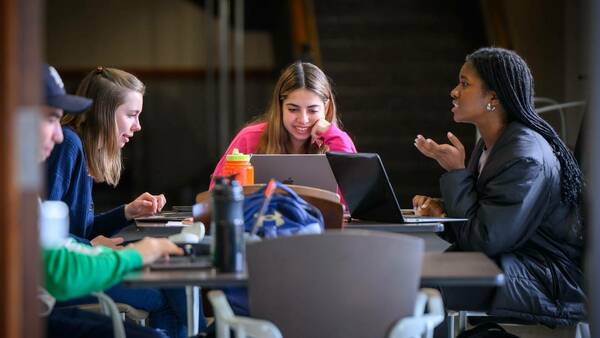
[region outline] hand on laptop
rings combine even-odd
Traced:
[[[157,195],[153,195],[147,192],[145,192],[139,196],[133,201],[125,206],[125,217],[129,220],[139,217],[150,216],[160,212],[166,203],[166,199],[163,194]]]
[[[163,238],[154,238],[146,237],[138,242],[128,245],[127,248],[133,249],[138,251],[142,257],[143,263],[144,265],[152,263],[160,258],[164,257],[168,257],[170,255],[183,255],[183,250],[175,244],[167,239]]]
[[[438,144],[430,138],[426,139],[421,135],[418,134],[414,142],[415,147],[424,155],[437,161],[445,170],[449,171],[463,169],[465,168],[465,151],[464,147],[458,138],[448,131],[447,137],[452,144]]]
[[[421,195],[417,195],[413,197],[413,208],[416,216],[423,216],[444,217],[446,216],[444,210],[443,205],[441,200]]]

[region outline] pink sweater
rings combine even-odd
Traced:
[[[247,154],[251,154],[255,153],[258,147],[259,141],[266,128],[266,123],[262,122],[248,126],[242,129],[235,137],[218,163],[211,177],[210,188],[211,190],[215,182],[213,178],[221,175],[226,159],[226,155],[232,153],[234,148],[236,148],[242,153]],[[330,151],[353,153],[357,152],[355,147],[349,135],[332,124],[328,131],[322,134],[324,144],[328,146]]]

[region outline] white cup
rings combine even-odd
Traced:
[[[41,204],[39,222],[40,244],[45,248],[53,248],[61,246],[64,244],[69,235],[69,209],[66,203],[59,201],[45,201]]]

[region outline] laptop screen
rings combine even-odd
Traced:
[[[322,154],[256,154],[251,157],[250,161],[254,169],[254,182],[258,184],[263,183],[267,183],[271,178],[275,178],[285,184],[292,184],[318,188],[337,193],[337,184],[326,156]]]
[[[354,154],[331,152],[326,155],[341,192],[352,217],[357,219],[386,222],[404,222],[400,207],[379,156],[374,153],[358,153]]]

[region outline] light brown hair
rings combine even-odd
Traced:
[[[282,154],[289,153],[288,148],[290,137],[288,131],[284,128],[283,119],[282,103],[291,92],[298,89],[305,89],[309,90],[315,94],[322,100],[325,105],[325,119],[329,122],[341,128],[336,112],[335,98],[329,81],[326,75],[316,66],[310,63],[296,62],[287,67],[282,73],[274,89],[269,108],[259,120],[267,123],[266,129],[260,139],[259,144],[257,149],[257,153],[275,154]],[[310,144],[308,139],[305,147],[307,153],[325,153],[329,148],[325,145],[318,146]]]
[[[72,127],[82,140],[84,151],[86,158],[88,172],[96,182],[105,182],[110,185],[115,186],[119,183],[122,167],[121,150],[118,140],[118,133],[115,113],[118,107],[124,103],[126,95],[132,90],[143,95],[145,91],[145,85],[137,78],[131,74],[115,68],[98,67],[84,77],[75,94],[93,99],[94,103],[85,113],[77,115],[65,115],[61,120],[61,125]]]

